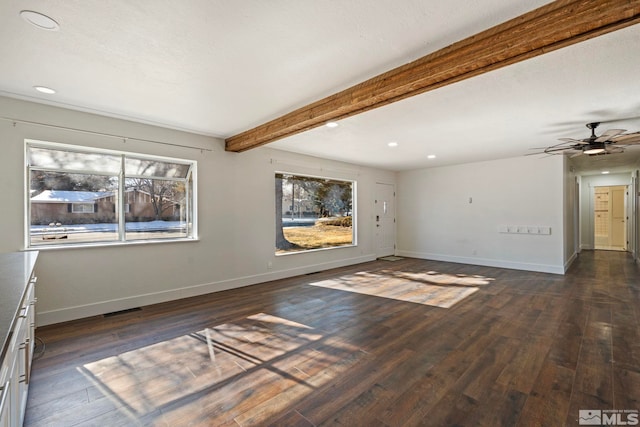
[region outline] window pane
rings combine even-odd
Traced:
[[[353,204],[353,182],[332,179],[277,173],[275,177],[276,181],[276,253],[295,252],[309,250],[354,245],[352,210]]]
[[[117,198],[118,178],[113,176],[36,171],[31,170],[30,175],[30,240],[31,246],[66,243],[99,242],[118,240],[118,225],[116,203]]]
[[[128,210],[125,215],[126,240],[160,239],[165,238],[187,237],[190,233],[187,227],[186,182],[144,178],[127,178],[125,182],[125,200],[128,200]]]
[[[29,165],[33,167],[71,171],[86,171],[111,173],[117,175],[121,168],[121,156],[101,153],[86,153],[44,148],[36,147],[29,147],[28,152]]]
[[[93,203],[72,203],[72,212],[75,213],[93,213],[97,206]]]
[[[172,162],[166,162],[155,160],[127,157],[125,160],[125,175],[128,176],[150,177],[161,178],[186,178],[190,165]]]

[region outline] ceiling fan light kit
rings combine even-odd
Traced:
[[[605,152],[605,149],[603,148],[591,148],[587,150],[585,150],[581,153],[589,155],[599,154]]]

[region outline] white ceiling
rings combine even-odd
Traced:
[[[322,0],[313,2],[294,0],[194,0],[179,2],[169,0],[49,1],[3,0],[0,4],[0,95],[24,99],[226,138],[446,46],[548,2],[540,1],[485,0],[481,2],[422,0]],[[337,129],[322,127],[272,143],[275,148],[394,170],[402,170],[518,156],[533,152],[529,148],[554,145],[560,137],[586,138],[591,132],[583,125],[592,121],[604,121],[597,133],[612,127],[640,131],[640,24],[618,31],[341,121]],[[18,14],[24,9],[42,12],[60,23],[60,31],[43,31],[25,22]],[[622,155],[598,156],[595,168],[626,167],[636,161],[640,149],[635,147]],[[32,89],[37,84],[57,89],[56,95],[41,95]],[[590,157],[577,165],[588,170]],[[398,141],[398,148],[387,147],[389,141]]]

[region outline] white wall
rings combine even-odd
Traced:
[[[61,126],[211,149],[209,152],[131,140],[127,141],[71,131],[0,120],[0,140],[3,148],[0,158],[0,179],[3,184],[3,204],[0,225],[0,252],[24,250],[24,200],[25,194],[24,139],[32,139],[198,160],[198,198],[199,242],[189,242],[48,250],[41,250],[37,266],[38,325],[42,325],[271,280],[375,259],[372,232],[373,226],[373,197],[376,181],[395,182],[395,173],[282,152],[265,147],[238,154],[225,152],[222,140],[173,130],[0,97],[0,116]],[[358,246],[354,247],[275,257],[274,252],[275,230],[274,174],[276,170],[357,180]]]
[[[397,189],[398,207],[398,254],[422,258],[491,266],[557,273],[564,273],[563,166],[562,155],[543,158],[523,157],[437,168],[425,169],[399,173]],[[509,234],[498,232],[502,225],[551,226],[551,235]]]
[[[580,200],[580,227],[581,249],[594,249],[594,212],[595,206],[594,195],[595,187],[602,186],[632,185],[632,175],[629,171],[628,173],[615,173],[604,175],[600,174],[596,175],[586,175],[581,177]]]

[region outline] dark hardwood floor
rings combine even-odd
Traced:
[[[579,410],[595,410],[612,417],[612,410],[640,411],[640,269],[626,252],[584,251],[565,276],[410,259],[373,262],[184,300],[145,307],[141,310],[38,328],[37,336],[46,342],[46,352],[33,365],[25,426],[249,426],[301,426],[324,425],[369,426],[578,426]],[[634,412],[620,413],[621,421]]]

